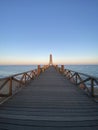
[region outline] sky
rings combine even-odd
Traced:
[[[49,55],[52,54],[54,64],[98,64],[98,0],[0,0],[0,65],[15,64],[48,64],[49,60]]]

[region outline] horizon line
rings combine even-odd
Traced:
[[[98,65],[98,63],[72,63],[74,64],[67,63],[63,64],[59,63],[57,64],[52,64],[55,65]],[[28,66],[32,65],[30,66],[35,65],[48,65],[50,64],[46,64],[40,63],[42,64],[37,64],[33,63],[35,64],[0,64],[0,66],[12,65],[15,66],[13,65],[18,65],[22,66],[23,65],[25,66],[28,65],[26,66],[30,65]]]

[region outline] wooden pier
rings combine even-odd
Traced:
[[[86,94],[85,92],[75,85],[73,84],[66,78],[56,69],[52,66],[51,66],[34,79],[33,77],[34,77],[35,72],[32,72],[33,74],[30,73],[31,77],[31,80],[19,91],[13,96],[10,96],[9,100],[0,105],[0,130],[52,130],[97,130],[98,128],[98,103],[95,102],[91,96]],[[24,77],[23,75],[20,83],[24,83],[21,81],[26,78],[26,75],[30,78],[26,72]],[[12,79],[15,80],[15,78]],[[3,85],[5,84],[4,82]]]

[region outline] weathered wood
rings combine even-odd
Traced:
[[[29,80],[33,78],[27,73],[26,75],[28,76],[27,80]]]
[[[73,75],[72,73],[70,77],[69,80],[75,76],[75,72]]]
[[[5,85],[6,84],[8,83],[9,79],[6,79],[6,80],[0,87],[1,90]]]
[[[34,71],[38,71],[36,70],[30,70],[32,71],[28,71],[21,73],[20,73],[13,75],[3,78],[0,78],[0,81],[4,79],[7,79],[11,77],[15,77],[20,75],[24,75],[24,73],[28,73]]]
[[[78,83],[78,85],[86,82],[92,79],[88,77],[89,78],[85,78],[87,79],[81,81],[81,82]]]
[[[0,129],[7,129],[11,130],[15,129],[22,130],[20,129],[29,130],[33,130],[31,129],[38,130],[63,130],[67,129],[68,130],[97,130],[98,128],[98,104],[92,100],[92,98],[88,96],[80,89],[73,84],[67,79],[56,71],[53,67],[49,67],[48,69],[34,80],[27,86],[22,89],[21,91],[11,98],[6,102],[0,106]]]
[[[22,81],[14,78],[12,79],[17,82],[21,85],[21,84],[24,85],[26,84]]]
[[[89,94],[91,94],[92,97],[96,97],[95,96],[97,97],[98,94],[98,78],[85,74],[78,72],[73,71],[71,70],[65,69],[64,72],[64,76],[74,83],[79,86],[83,86],[80,88],[83,88],[87,90]],[[89,81],[90,88],[88,87],[86,83],[88,82]],[[96,87],[97,85],[97,88],[94,87]]]
[[[64,65],[61,65],[61,70],[63,74],[64,72]]]
[[[13,95],[12,94],[12,76],[10,79],[9,90],[9,96]]]
[[[39,76],[39,75],[41,71],[40,65],[38,65],[37,75]]]
[[[23,80],[25,76],[25,74],[23,74],[20,80],[21,82],[25,82]]]
[[[78,73],[75,73],[75,83],[77,86],[78,82]]]
[[[81,75],[77,74],[79,81],[81,82],[83,82],[79,85],[83,87],[80,88],[85,89],[87,88],[88,89],[83,81],[83,79],[79,76]]]
[[[94,96],[94,79],[91,79],[91,94],[93,98]]]
[[[21,87],[21,85],[25,85],[26,83],[32,79],[35,79],[33,78],[37,76],[37,70],[33,70],[29,71],[17,74],[7,77],[3,78],[0,79],[0,92],[1,90],[0,94],[1,93],[0,97],[4,97],[4,94],[6,98],[6,94],[2,93],[3,92],[6,90],[7,90],[8,87],[9,89],[9,91],[7,95],[11,96],[13,93],[12,88],[16,86],[13,85],[13,81],[15,81],[20,84],[19,85],[18,87]]]

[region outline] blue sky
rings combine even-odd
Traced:
[[[98,0],[0,0],[0,64],[47,64],[49,61],[49,55],[52,54],[53,56],[53,60],[55,64],[98,64]]]

